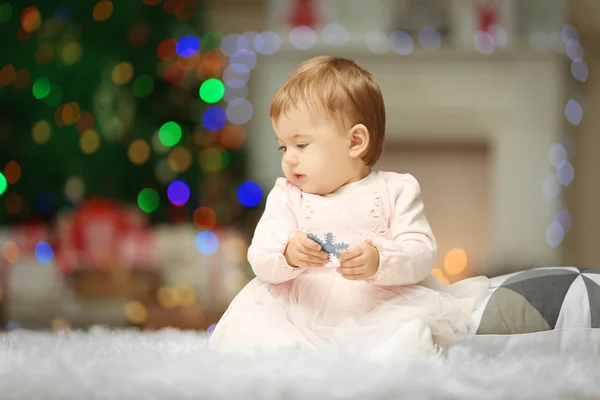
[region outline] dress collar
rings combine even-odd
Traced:
[[[357,181],[352,182],[344,185],[339,188],[334,192],[324,196],[325,197],[333,197],[355,191],[364,187],[370,183],[376,176],[377,172],[371,170],[371,172],[365,177]]]

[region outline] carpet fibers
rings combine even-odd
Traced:
[[[50,333],[46,332],[14,331],[0,335],[0,396],[3,400],[66,399],[173,399],[400,399],[579,399],[600,398],[600,357],[582,348],[563,354],[536,353],[534,349],[526,353],[506,354],[491,360],[465,347],[455,347],[447,355],[418,360],[397,362],[392,365],[378,365],[350,355],[336,355],[324,353],[300,356],[289,353],[257,357],[225,357],[216,355],[206,347],[206,335],[175,330],[144,332],[133,330],[112,331],[104,328],[94,328],[88,331]]]

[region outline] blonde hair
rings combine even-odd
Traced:
[[[270,107],[270,117],[275,121],[292,107],[304,106],[308,108],[317,107],[329,117],[340,120],[345,127],[350,127],[357,124],[364,124],[370,133],[369,145],[363,157],[364,163],[372,167],[379,158],[382,152],[385,135],[385,107],[380,87],[371,74],[352,60],[339,57],[319,56],[308,60],[302,63],[279,89],[273,97]]]

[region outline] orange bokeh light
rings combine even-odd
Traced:
[[[4,86],[8,86],[12,84],[16,78],[16,69],[14,65],[10,64],[9,64],[0,69],[0,84]]]
[[[197,53],[190,57],[179,57],[176,62],[177,64],[180,69],[189,71],[198,68],[201,64],[202,60],[201,55]]]
[[[16,263],[19,259],[20,255],[20,251],[18,246],[12,241],[6,241],[3,246],[2,249],[2,254],[5,260],[10,263]]]
[[[64,106],[66,105],[62,104],[55,109],[54,116],[54,121],[56,125],[60,127],[65,126],[65,123],[62,116],[63,110],[66,107]]]
[[[220,72],[223,66],[222,54],[218,51],[211,51],[204,54],[203,59],[202,67],[201,67],[203,74],[208,75],[214,75]]]
[[[166,39],[159,43],[157,50],[157,55],[159,59],[165,61],[174,59],[177,55],[176,49],[177,43],[174,39]]]
[[[457,275],[464,271],[467,265],[467,255],[464,249],[460,248],[456,248],[449,251],[446,255],[444,261],[444,269],[448,275]]]
[[[166,81],[171,84],[176,84],[182,82],[185,77],[185,75],[186,71],[183,70],[177,66],[178,65],[174,63],[167,66],[167,67],[164,72],[164,76]]]
[[[228,125],[222,130],[220,138],[222,143],[225,148],[232,149],[237,149],[241,148],[244,144],[246,140],[246,135],[245,131],[243,127],[238,125]]]
[[[62,110],[61,115],[63,122],[67,125],[71,125],[76,123],[80,116],[81,111],[79,106],[76,102],[71,102],[63,106]]]
[[[82,135],[85,131],[94,129],[95,125],[95,119],[92,113],[88,111],[82,112],[76,124],[77,131]]]
[[[14,160],[12,160],[5,165],[4,172],[5,178],[7,179],[8,183],[13,184],[17,182],[21,177],[22,169],[21,171],[21,166]]]
[[[38,8],[34,6],[32,6],[23,10],[21,14],[21,24],[23,31],[29,33],[33,32],[41,25],[42,19],[41,14]]]
[[[203,206],[196,209],[193,214],[193,221],[196,226],[199,230],[210,230],[214,228],[216,224],[217,218],[215,211],[209,207]]]
[[[94,6],[93,13],[93,19],[97,21],[104,21],[110,18],[113,13],[114,9],[112,1],[106,0],[101,0]]]

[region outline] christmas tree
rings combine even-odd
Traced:
[[[263,199],[260,189],[252,183],[244,183],[244,127],[249,103],[243,99],[223,101],[226,90],[222,76],[230,60],[220,49],[222,38],[218,32],[203,32],[202,3],[194,0],[68,1],[0,1],[0,34],[2,38],[0,61],[0,190],[4,206],[0,206],[0,217],[4,224],[13,224],[33,218],[52,219],[58,212],[71,209],[87,198],[100,197],[139,207],[154,222],[193,221],[204,228],[241,222],[252,227],[256,220],[243,217]],[[237,111],[238,118],[230,118]]]

